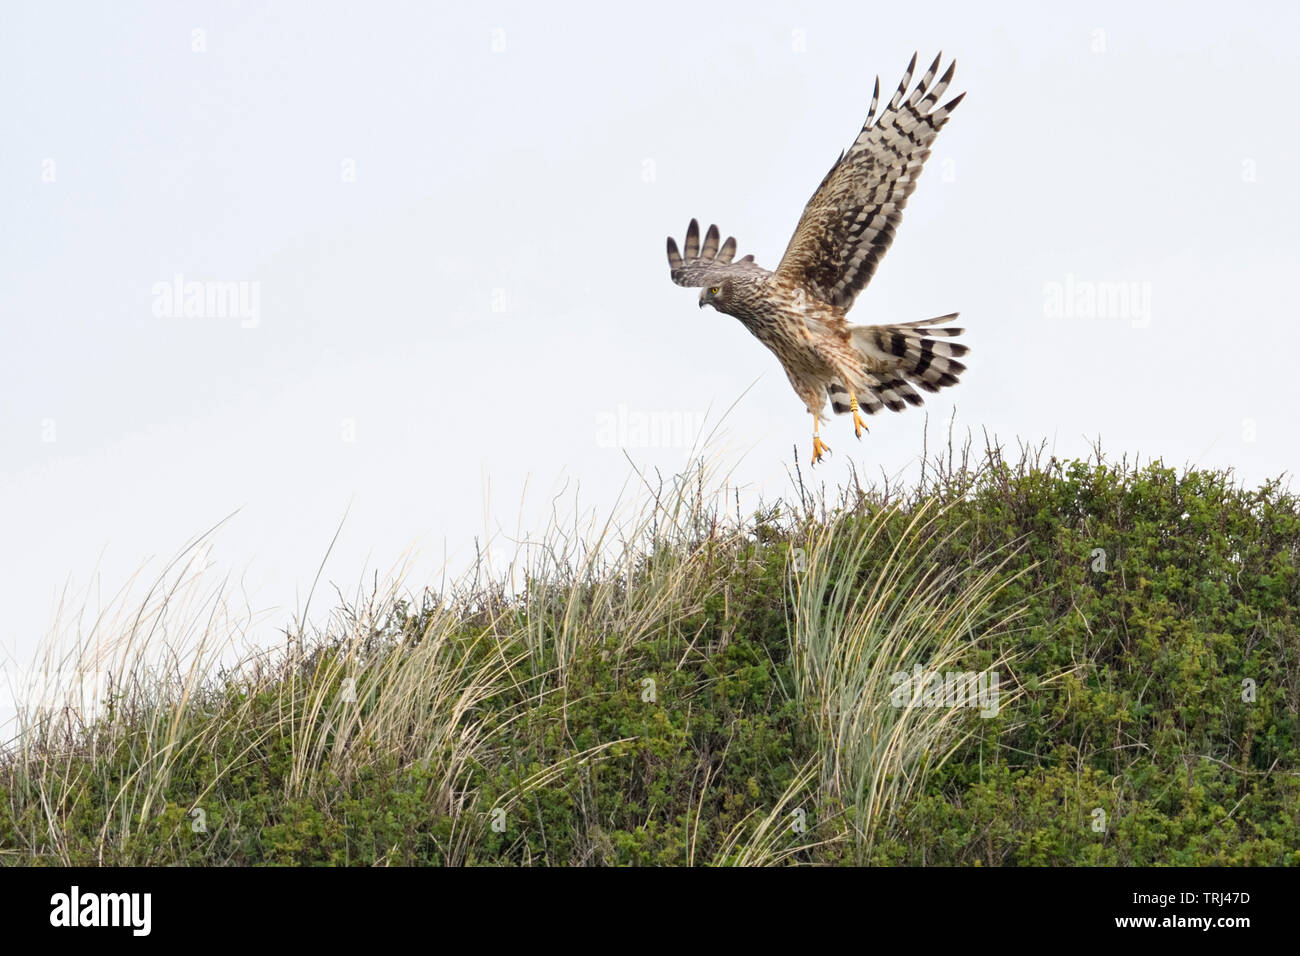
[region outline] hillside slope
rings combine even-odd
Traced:
[[[298,636],[285,656],[237,671],[219,671],[202,654],[179,676],[127,664],[116,671],[108,713],[88,728],[57,716],[38,726],[0,764],[0,861],[11,864],[521,864],[525,865],[835,863],[959,865],[1298,864],[1300,851],[1300,507],[1280,482],[1245,491],[1223,473],[1099,462],[1006,462],[994,451],[978,468],[950,467],[903,494],[857,489],[839,501],[770,506],[741,524],[704,504],[696,475],[653,497],[633,526],[608,531],[593,551],[560,534],[520,553],[521,589],[475,576],[446,593],[341,610],[325,633]],[[899,673],[998,673],[1001,698],[994,709],[933,698],[899,702]]]

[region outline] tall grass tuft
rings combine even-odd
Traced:
[[[943,507],[926,498],[913,508],[895,504],[863,513],[845,512],[827,523],[810,525],[805,543],[790,565],[794,615],[790,629],[797,699],[814,724],[821,755],[820,782],[823,804],[848,810],[857,860],[865,861],[881,832],[894,823],[897,812],[923,783],[927,772],[942,765],[974,730],[975,714],[955,693],[948,702],[931,702],[910,692],[914,673],[968,673],[981,648],[991,648],[990,633],[1009,625],[1017,611],[992,619],[988,610],[1000,592],[1018,576],[1001,573],[1010,555],[995,555],[955,565],[950,546],[954,531],[938,533]],[[999,654],[982,670],[1008,677],[1011,658]],[[1019,695],[1003,693],[1002,704]]]

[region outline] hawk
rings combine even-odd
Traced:
[[[936,108],[955,71],[955,60],[935,83],[941,53],[908,96],[907,92],[917,63],[915,54],[886,109],[876,117],[880,86],[878,76],[867,118],[856,140],[835,162],[807,204],[775,272],[759,267],[751,254],[734,261],[737,245],[733,237],[720,244],[719,228],[710,225],[701,247],[698,221],[691,219],[682,253],[671,236],[666,243],[671,277],[679,286],[704,287],[698,302],[739,319],[780,361],[794,389],[814,418],[813,465],[830,449],[820,438],[819,428],[828,397],[836,415],[851,412],[858,439],[866,425],[861,413],[874,414],[885,406],[895,411],[924,402],[912,385],[931,392],[957,384],[967,347],[951,340],[965,330],[940,324],[956,318],[957,313],[904,324],[876,326],[849,325],[845,317],[893,240],[904,209],[935,138],[965,93]]]

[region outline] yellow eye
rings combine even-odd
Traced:
[[[709,289],[709,294],[715,296],[719,294],[719,287],[713,287]]]

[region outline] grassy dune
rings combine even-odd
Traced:
[[[854,487],[833,501],[807,492],[744,517],[727,508],[706,468],[640,491],[636,513],[586,534],[559,527],[521,549],[499,579],[480,567],[459,582],[411,599],[380,591],[341,605],[322,628],[290,627],[279,649],[231,661],[238,631],[218,591],[192,593],[184,561],[135,614],[97,623],[109,644],[50,664],[108,676],[96,717],[67,701],[44,701],[0,759],[0,863],[28,864],[647,865],[880,864],[974,865],[1300,864],[1300,507],[1280,481],[1244,490],[1228,474],[1104,461],[1065,462],[989,449],[976,459],[949,451],[911,488]],[[998,677],[996,702],[941,692],[926,674]]]

